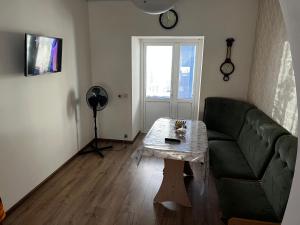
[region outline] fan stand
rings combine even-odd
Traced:
[[[113,146],[98,147],[98,141],[97,124],[97,107],[93,107],[94,126],[94,135],[95,133],[94,139],[88,147],[87,145],[87,149],[89,146],[91,149],[92,150],[83,151],[79,154],[86,154],[94,152],[98,154],[103,158],[104,158],[104,156],[102,152],[107,149],[111,149],[112,147]]]

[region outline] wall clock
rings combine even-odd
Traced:
[[[159,18],[160,25],[164,28],[167,29],[171,29],[175,27],[177,25],[178,21],[178,15],[176,11],[174,10],[170,10],[166,12],[161,14]]]

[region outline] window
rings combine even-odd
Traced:
[[[173,46],[146,46],[146,98],[171,98],[171,86],[173,51]]]
[[[195,45],[181,45],[180,48],[180,59],[178,83],[178,99],[185,100],[191,100],[193,96],[193,84],[195,68],[196,47]]]

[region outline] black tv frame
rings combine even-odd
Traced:
[[[24,46],[24,60],[25,58],[24,65],[24,76],[28,77],[44,75],[56,73],[60,73],[62,70],[62,57],[63,39],[61,38],[55,37],[42,35],[30,33],[25,33]],[[59,40],[58,57],[58,62],[59,68],[58,66],[58,71],[54,72],[49,72],[43,73],[36,75],[34,75],[28,74],[27,55],[27,39],[28,35],[30,35],[38,37],[42,37],[55,39]]]

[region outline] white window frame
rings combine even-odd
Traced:
[[[140,75],[141,105],[141,126],[142,132],[146,133],[145,126],[145,101],[151,101],[155,102],[164,101],[170,101],[170,108],[171,106],[172,95],[170,99],[161,98],[163,99],[155,98],[146,98],[146,84],[145,73],[146,75],[145,66],[145,49],[146,45],[173,45],[173,54],[172,75],[179,73],[178,69],[178,65],[180,61],[180,48],[175,46],[187,43],[188,44],[197,44],[197,55],[195,64],[193,95],[193,99],[191,100],[178,99],[178,81],[175,79],[179,79],[177,75],[173,80],[172,78],[171,90],[171,94],[176,95],[177,103],[184,102],[191,102],[193,107],[192,118],[194,121],[199,119],[200,98],[202,75],[202,69],[204,46],[204,36],[195,36],[173,37],[141,37],[134,37],[139,39],[141,48],[140,55]],[[176,90],[173,92],[172,87]]]

